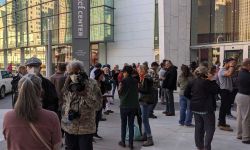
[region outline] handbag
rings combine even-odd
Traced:
[[[142,134],[141,136],[140,130],[138,126],[134,124],[134,141],[140,141]],[[129,129],[127,126],[126,135],[126,139],[128,142],[129,138]]]
[[[48,150],[52,150],[52,148],[46,143],[44,139],[39,133],[33,124],[30,122],[29,125],[30,126],[32,130],[40,141],[44,144],[44,147],[45,145]]]
[[[139,99],[139,101],[144,102],[147,104],[153,104],[154,102],[153,103],[153,98],[151,94],[140,94]]]

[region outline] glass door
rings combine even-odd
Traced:
[[[237,50],[225,50],[224,54],[224,58],[233,58],[237,60],[238,64],[241,64],[243,59],[243,50],[241,49]]]

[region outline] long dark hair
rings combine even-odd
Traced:
[[[188,66],[183,64],[182,63],[181,70],[182,71],[181,76],[183,76],[184,78],[188,78],[190,75],[190,70]]]

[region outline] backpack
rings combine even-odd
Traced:
[[[42,107],[45,109],[56,112],[57,114],[58,110],[58,98],[57,93],[55,87],[49,80],[45,78],[40,75],[39,77],[42,79],[42,86],[43,90],[42,101]]]
[[[21,78],[21,76],[17,74],[18,75],[14,76],[12,82],[11,80],[12,89],[11,87],[12,90],[11,94],[12,92],[12,106],[14,109],[14,106],[17,100],[18,94],[18,83]]]

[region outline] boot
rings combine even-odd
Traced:
[[[147,137],[147,142],[146,140],[143,144],[144,147],[153,146],[154,145],[152,135],[151,137]]]

